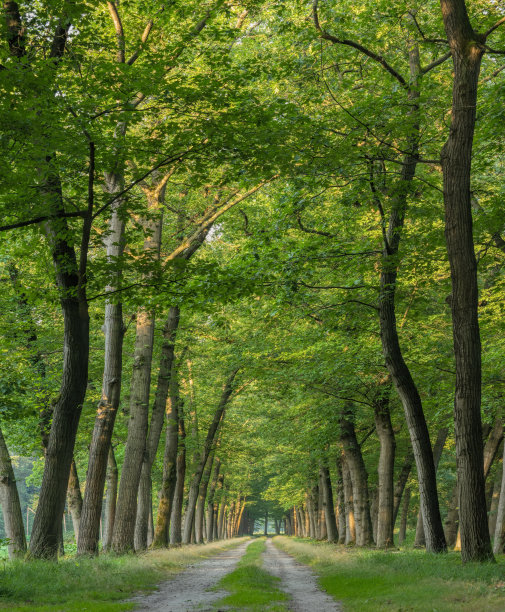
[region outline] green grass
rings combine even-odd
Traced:
[[[224,589],[231,593],[215,604],[216,609],[242,610],[262,612],[280,612],[289,609],[281,603],[289,597],[277,588],[280,580],[267,572],[262,567],[262,554],[265,549],[265,540],[263,538],[250,544],[245,554],[239,562],[236,569],[221,580],[215,588],[219,590]]]
[[[301,562],[311,566],[319,577],[320,584],[330,595],[343,602],[345,612],[408,612],[503,612],[505,608],[505,560],[502,555],[496,564],[462,564],[458,552],[439,555],[429,554],[421,550],[393,550],[389,551],[363,550],[307,541],[294,538],[276,537],[273,542],[280,548],[291,554]]]
[[[203,546],[186,546],[176,549],[152,551],[142,555],[128,555],[124,556],[102,555],[97,559],[82,558],[64,558],[57,563],[48,561],[8,562],[0,564],[0,609],[6,609],[27,612],[73,612],[89,610],[91,612],[117,612],[135,608],[133,604],[123,602],[138,591],[153,589],[158,583],[169,578],[196,561],[203,559],[240,544],[245,539],[237,539],[232,541],[208,544]]]

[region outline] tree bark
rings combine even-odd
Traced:
[[[75,460],[72,459],[70,474],[68,483],[67,498],[67,504],[71,515],[75,540],[77,545],[79,538],[79,533],[82,510],[83,502]]]
[[[176,483],[172,506],[170,529],[170,544],[174,546],[179,546],[182,541],[182,513],[184,497],[184,486],[186,470],[186,445],[185,440],[186,436],[184,415],[182,409],[182,402],[179,400],[178,423],[179,423],[178,436],[179,440],[176,464]]]
[[[103,540],[103,548],[106,552],[110,549],[112,538],[116,507],[118,482],[118,470],[114,452],[111,445],[109,448],[108,457],[106,477],[105,520],[104,518],[105,528],[105,532]]]
[[[405,491],[402,507],[401,521],[398,539],[399,545],[402,545],[405,540],[406,536],[408,513],[411,492],[409,487]]]
[[[203,528],[205,509],[205,503],[207,495],[207,490],[211,476],[214,458],[214,452],[211,452],[208,458],[206,466],[199,489],[198,498],[195,515],[195,540],[197,544],[203,544]]]
[[[490,536],[494,537],[496,529],[497,515],[499,503],[501,489],[501,485],[503,476],[503,464],[501,460],[497,467],[495,476],[494,481],[491,501],[489,513],[488,521]]]
[[[329,470],[327,465],[322,465],[320,468],[320,479],[323,495],[324,513],[326,524],[327,541],[331,543],[338,541],[338,533],[334,509],[333,494]]]
[[[391,199],[389,225],[384,237],[383,263],[380,280],[379,315],[382,346],[387,368],[403,405],[417,468],[427,543],[427,549],[432,552],[444,552],[446,547],[440,513],[436,483],[436,472],[434,466],[430,440],[420,396],[410,371],[404,359],[398,336],[395,308],[395,297],[398,272],[398,253],[408,200],[417,164],[420,133],[419,126],[419,77],[421,73],[418,46],[414,43],[409,45],[410,83],[408,91],[408,99],[410,107],[410,126],[411,134],[406,145],[408,152],[404,157],[400,173],[400,180]]]
[[[342,455],[337,456],[336,463],[337,483],[336,481],[337,493],[337,509],[338,533],[339,538],[338,541],[339,544],[345,544],[346,538],[346,512],[345,505],[344,484],[342,472]]]
[[[412,452],[409,450],[405,456],[404,459],[401,470],[394,488],[394,498],[393,521],[393,526],[395,525],[399,510],[402,496],[411,470],[414,459]]]
[[[180,318],[180,309],[176,307],[171,307],[163,329],[163,338],[157,386],[143,461],[139,486],[137,511],[135,529],[135,550],[144,550],[147,546],[149,517],[152,506],[152,487],[151,472],[158,448],[165,415],[165,407],[169,389],[171,368],[174,357],[176,334]]]
[[[213,442],[218,428],[224,415],[227,404],[233,392],[233,383],[239,368],[236,368],[231,374],[225,383],[219,404],[214,414],[213,420],[209,428],[205,442],[201,453],[200,460],[193,474],[192,474],[188,497],[188,504],[186,512],[186,519],[184,527],[183,540],[183,544],[189,544],[191,537],[191,533],[199,487],[205,465],[212,448]]]
[[[154,312],[142,307],[137,313],[134,359],[131,381],[130,410],[124,460],[120,479],[115,522],[111,548],[117,553],[123,553],[134,550],[134,537],[137,506],[137,497],[145,450],[148,427],[148,412],[155,319]],[[152,256],[154,261],[159,258],[162,224],[161,217],[144,222],[146,237],[144,243],[144,251]]]
[[[8,553],[10,559],[17,558],[22,558],[26,552],[27,546],[23,520],[17,486],[10,456],[1,428],[0,429],[0,503],[2,510],[4,521],[5,534],[8,539]]]
[[[349,468],[345,456],[342,464],[343,482],[345,505],[345,518],[346,522],[345,531],[346,536],[345,540],[345,544],[348,545],[356,543],[356,529],[354,513],[354,505],[352,481],[351,480]]]
[[[380,442],[380,452],[378,470],[378,490],[376,544],[378,548],[393,546],[393,518],[394,496],[394,468],[396,444],[390,416],[390,382],[386,382],[386,387],[380,389],[380,394],[375,402],[374,411],[376,431]]]
[[[81,264],[78,268],[75,250],[67,240],[71,233],[64,218],[46,222],[46,232],[50,242],[64,320],[64,339],[62,380],[59,394],[54,404],[52,423],[47,446],[43,478],[30,541],[30,553],[33,558],[54,558],[58,555],[59,538],[71,465],[77,430],[88,380],[89,332],[89,319],[85,288],[85,269],[82,264],[86,257],[89,238],[83,231],[83,244],[81,248]],[[46,187],[48,192],[56,201],[54,208],[55,215],[64,210],[60,181],[55,174],[47,178]]]
[[[505,444],[504,444],[502,468],[502,476],[499,500],[496,516],[493,550],[494,554],[500,554],[504,551],[505,537],[505,469],[503,469],[503,464],[505,464]]]
[[[174,362],[172,362],[172,373],[170,379],[170,392],[168,400],[166,404],[166,436],[164,454],[162,483],[160,492],[156,527],[154,532],[153,547],[167,547],[169,530],[173,501],[177,479],[178,432],[179,423],[179,402],[180,404],[178,381]]]
[[[445,214],[445,237],[451,272],[452,293],[450,303],[452,316],[456,377],[454,408],[462,561],[480,561],[493,559],[487,522],[483,462],[481,410],[481,347],[478,317],[478,294],[477,265],[474,251],[470,187],[472,151],[476,112],[478,82],[482,57],[485,50],[485,38],[474,31],[469,20],[464,0],[441,0],[442,16],[451,51],[454,69],[451,125],[448,138],[441,152]]]
[[[108,227],[108,232],[104,242],[106,249],[106,256],[108,264],[116,267],[105,289],[105,293],[115,295],[112,299],[106,297],[104,326],[105,342],[102,394],[97,410],[90,447],[79,539],[77,553],[81,555],[98,555],[99,532],[104,490],[110,445],[121,394],[122,362],[122,352],[124,332],[122,305],[116,298],[117,291],[121,288],[122,274],[120,263],[123,255],[125,224],[122,208],[122,200],[118,199],[114,205]],[[115,174],[107,174],[105,184],[106,192],[112,194],[120,192],[124,186],[123,178]]]
[[[437,439],[433,448],[433,455],[435,470],[437,471],[445,443],[448,433],[448,428],[441,428],[438,433]],[[415,541],[414,546],[419,548],[424,547],[426,543],[425,540],[423,522],[421,509],[418,514],[418,520],[416,528]]]
[[[216,537],[214,530],[214,500],[216,488],[218,484],[219,475],[221,463],[219,458],[216,457],[214,463],[214,472],[210,488],[207,499],[207,512],[206,517],[207,539],[208,542],[212,542]]]
[[[367,480],[368,476],[358,442],[355,434],[352,411],[347,406],[340,415],[340,439],[342,443],[347,464],[349,469],[352,485],[354,504],[354,514],[356,522],[356,542],[357,546],[369,546],[372,542],[372,527],[370,513],[368,486]]]

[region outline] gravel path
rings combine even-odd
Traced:
[[[233,549],[218,554],[213,557],[198,563],[177,575],[171,580],[161,584],[157,591],[147,596],[138,596],[129,601],[138,602],[141,607],[135,609],[140,612],[187,612],[195,610],[204,611],[212,610],[212,603],[227,595],[226,591],[207,591],[218,583],[221,578],[234,570],[236,565],[245,552],[252,539]]]
[[[299,564],[289,554],[277,549],[269,538],[266,543],[267,548],[264,554],[264,568],[273,575],[281,579],[280,589],[286,592],[293,599],[286,605],[295,612],[309,612],[314,610],[318,612],[342,612],[342,606],[318,587],[315,576],[307,566]]]

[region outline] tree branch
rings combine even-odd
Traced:
[[[116,33],[117,45],[118,49],[116,58],[118,63],[125,63],[125,39],[124,32],[120,16],[118,12],[117,7],[114,2],[108,0],[107,4],[115,29]]]
[[[341,39],[323,30],[320,24],[318,14],[318,0],[313,0],[313,19],[316,30],[318,30],[322,38],[335,44],[339,44],[352,47],[377,62],[388,72],[406,89],[408,89],[408,85],[404,78],[385,60],[385,58],[360,44],[354,41],[347,39]]]

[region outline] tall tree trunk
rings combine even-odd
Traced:
[[[207,536],[208,542],[212,542],[217,536],[214,530],[214,500],[216,488],[218,484],[220,468],[221,464],[220,459],[216,457],[214,463],[214,472],[210,488],[207,499],[207,512],[206,516]],[[222,487],[222,480],[221,485]]]
[[[356,527],[354,513],[354,509],[353,488],[349,468],[345,456],[342,464],[343,482],[345,505],[345,518],[346,522],[345,531],[346,536],[345,543],[347,545],[356,543]]]
[[[414,459],[413,454],[410,449],[406,454],[394,489],[394,498],[393,521],[393,526],[395,525],[399,510],[402,496],[405,489],[405,486],[409,476]]]
[[[22,558],[26,552],[27,546],[23,520],[17,486],[10,456],[1,428],[0,429],[0,503],[2,510],[4,521],[5,536],[9,539],[8,548],[9,559]]]
[[[183,543],[186,544],[190,542],[195,510],[200,483],[205,465],[212,448],[215,436],[224,414],[226,406],[233,392],[233,383],[239,368],[236,368],[230,375],[225,383],[219,404],[214,414],[213,420],[209,427],[206,439],[201,453],[200,460],[192,474],[188,497],[188,504],[186,512],[186,519],[184,527],[183,539]]]
[[[139,486],[137,511],[135,529],[135,550],[144,550],[147,546],[149,517],[152,507],[152,488],[151,471],[157,452],[164,420],[166,402],[168,394],[172,364],[174,357],[176,334],[180,318],[180,311],[178,307],[171,307],[163,329],[163,338],[157,386],[143,461]]]
[[[342,455],[337,456],[336,463],[337,483],[336,481],[337,493],[337,513],[339,544],[344,544],[346,540],[346,512],[345,505],[344,484],[342,470]]]
[[[137,313],[137,319],[133,367],[131,380],[130,411],[124,460],[120,479],[115,523],[111,548],[118,554],[134,550],[134,537],[137,506],[137,497],[145,450],[148,427],[148,413],[155,317],[154,312],[142,307]],[[144,222],[146,237],[144,244],[144,251],[152,256],[154,261],[159,257],[162,225],[161,217]]]
[[[445,237],[451,272],[452,293],[450,303],[452,316],[456,377],[454,408],[462,561],[479,561],[492,559],[492,553],[487,521],[483,467],[481,408],[481,347],[478,317],[478,294],[477,265],[474,251],[471,202],[471,162],[476,113],[478,81],[482,57],[485,50],[485,37],[474,31],[469,20],[464,0],[441,0],[442,16],[451,51],[454,69],[451,125],[448,138],[441,152],[445,213]]]
[[[218,517],[218,539],[220,540],[224,538],[224,522],[226,506],[226,495],[223,488],[223,495],[220,503]]]
[[[57,554],[66,494],[77,430],[88,380],[89,334],[89,318],[85,287],[87,254],[91,221],[91,213],[84,222],[79,267],[73,246],[67,240],[71,233],[65,219],[57,218],[47,222],[45,228],[51,247],[64,322],[63,362],[62,381],[58,397],[54,403],[52,423],[47,446],[45,463],[38,505],[34,520],[30,542],[30,553],[33,558],[55,558]],[[58,176],[50,173],[45,185],[49,199],[53,200],[51,208],[55,215],[64,211],[62,191]]]
[[[420,133],[419,128],[419,77],[421,73],[418,47],[412,40],[409,45],[410,83],[408,91],[408,99],[410,107],[410,128],[411,134],[405,147],[409,152],[404,157],[400,173],[400,181],[391,199],[389,224],[384,236],[383,264],[380,281],[379,312],[381,339],[386,365],[403,406],[418,472],[421,501],[428,550],[434,552],[446,551],[446,547],[440,513],[436,483],[436,472],[434,466],[429,434],[419,393],[403,355],[398,336],[395,308],[395,296],[398,273],[398,253],[408,200],[417,164]]]
[[[438,433],[433,449],[433,455],[435,470],[437,471],[445,443],[448,433],[448,428],[441,428]],[[416,528],[415,541],[414,546],[419,548],[424,547],[426,543],[425,540],[423,522],[422,513],[421,509],[418,514],[418,520]]]
[[[205,503],[207,495],[207,491],[212,471],[214,456],[214,452],[211,452],[208,458],[205,470],[200,484],[198,498],[195,515],[195,540],[197,544],[203,544],[203,528],[205,509]]]
[[[329,470],[327,465],[322,465],[320,468],[320,481],[323,494],[324,513],[326,524],[327,541],[331,543],[338,541],[338,533],[334,509],[333,494]]]
[[[484,481],[487,477],[503,437],[503,420],[497,419],[492,428],[486,424],[483,428],[483,444],[486,439],[483,452],[483,467]],[[459,526],[459,502],[458,485],[456,484],[453,490],[444,527],[448,546],[453,547],[457,550],[461,550],[461,540]]]
[[[118,482],[118,470],[114,452],[111,445],[109,448],[107,465],[106,480],[105,516],[104,520],[105,526],[105,532],[103,540],[103,549],[107,551],[110,549],[112,538],[116,507]]]
[[[488,519],[489,532],[491,537],[494,537],[495,532],[496,528],[496,524],[497,514],[500,496],[503,471],[503,465],[501,460],[497,466],[493,487]]]
[[[380,452],[378,470],[378,490],[376,544],[378,548],[393,546],[393,519],[394,497],[394,465],[396,444],[390,416],[390,382],[388,381],[385,387],[380,389],[380,395],[375,402],[374,411],[376,431],[380,442]]]
[[[502,476],[499,501],[496,516],[493,550],[494,554],[500,554],[504,551],[505,537],[505,471],[502,464]],[[503,464],[505,464],[505,445],[504,443],[503,458]]]
[[[352,485],[354,504],[354,512],[356,523],[356,544],[359,546],[369,546],[372,542],[372,527],[370,513],[368,486],[367,481],[368,477],[359,445],[356,437],[353,420],[352,410],[346,407],[342,413],[340,419],[340,439],[343,445],[346,462],[349,469]]]
[[[120,263],[123,256],[125,242],[124,238],[125,224],[122,198],[118,198],[113,206],[105,242],[107,263],[115,268],[105,289],[105,293],[115,295],[112,299],[106,297],[105,310],[105,317],[103,329],[105,336],[104,365],[101,401],[98,405],[89,452],[89,456],[77,554],[94,555],[98,554],[99,531],[102,511],[103,495],[112,436],[121,393],[123,336],[125,329],[123,321],[122,304],[117,298],[117,291],[121,289],[122,275],[122,267]],[[105,189],[108,194],[120,193],[124,186],[123,178],[116,174],[106,175]]]
[[[398,539],[399,545],[402,545],[405,540],[406,536],[408,513],[411,492],[409,487],[405,491],[403,500],[401,520],[399,534]]]
[[[79,538],[79,532],[82,510],[83,502],[75,460],[72,459],[70,474],[68,483],[67,498],[67,504],[71,515],[75,540],[77,545]]]
[[[171,522],[170,527],[170,545],[180,546],[182,540],[182,513],[184,497],[184,486],[186,470],[186,445],[185,440],[186,436],[184,416],[182,410],[182,402],[179,402],[179,428],[178,432],[179,440],[176,464],[176,483],[172,506]]]
[[[177,479],[178,432],[179,422],[179,406],[180,402],[177,375],[174,362],[172,362],[172,371],[170,379],[170,390],[169,397],[166,404],[166,436],[164,454],[162,483],[160,492],[156,527],[154,532],[153,547],[167,547],[169,530],[173,501]]]

